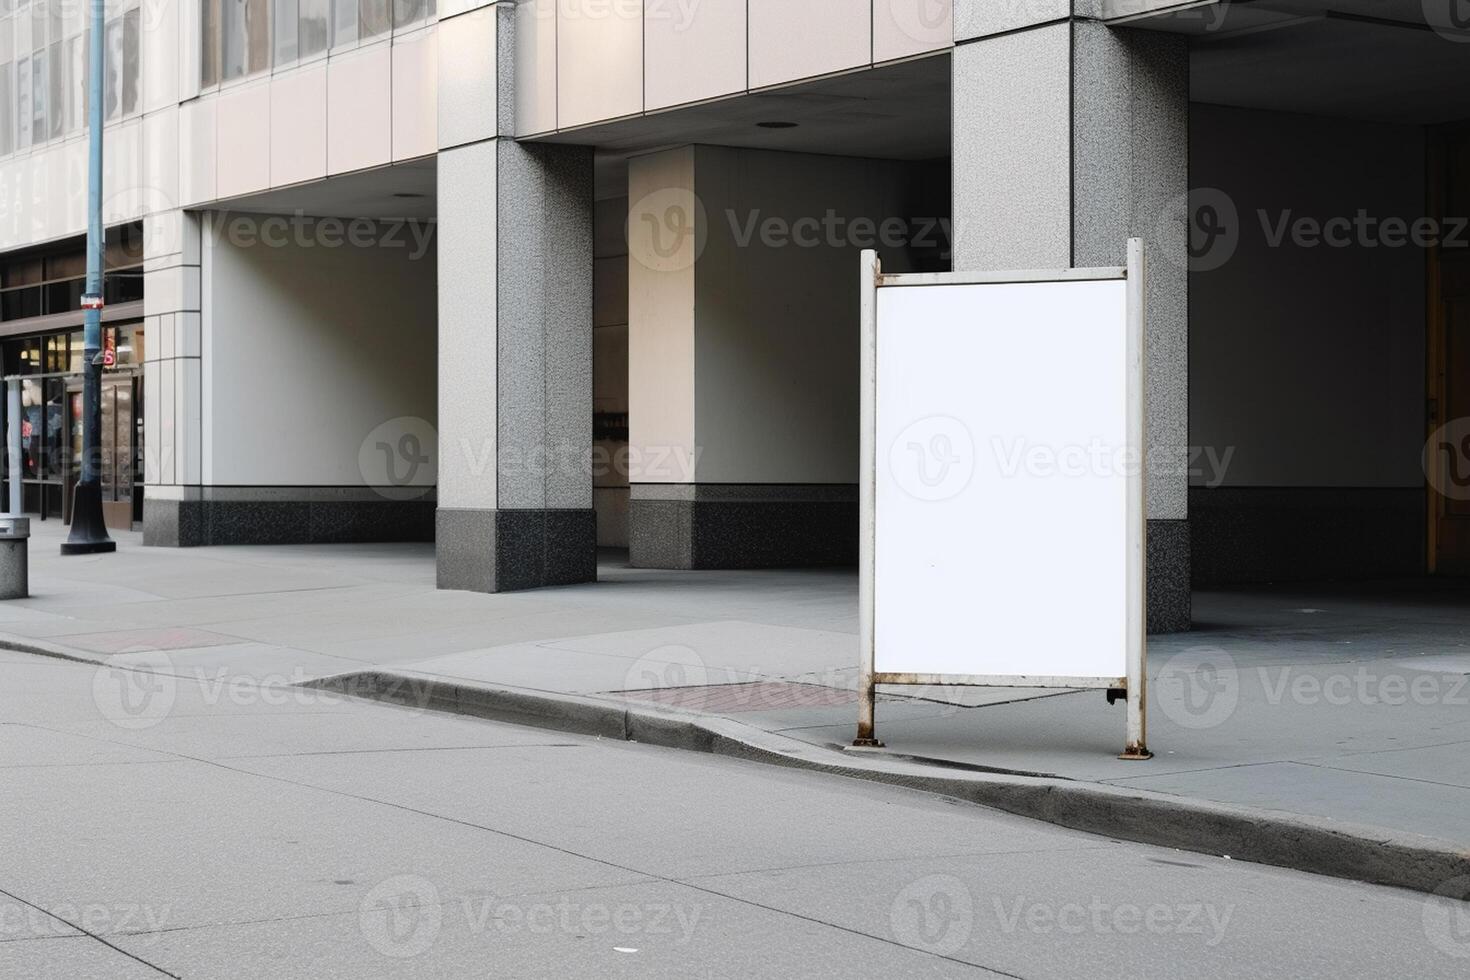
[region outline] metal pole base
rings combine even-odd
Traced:
[[[1128,760],[1141,761],[1153,758],[1153,753],[1146,748],[1141,746],[1137,747],[1130,747],[1126,749],[1117,757],[1121,760]]]
[[[78,483],[74,491],[71,530],[68,539],[60,545],[61,555],[95,554],[115,552],[116,544],[108,535],[102,512],[101,488],[99,484]]]
[[[873,737],[858,737],[853,740],[852,746],[862,748],[881,748],[885,747],[885,743]]]

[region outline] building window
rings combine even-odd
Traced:
[[[35,52],[31,59],[31,123],[30,130],[32,142],[43,142],[46,138],[46,94],[47,90],[46,53],[43,49]]]
[[[331,9],[330,0],[299,0],[299,56],[304,59],[327,50],[330,40],[330,17]]]
[[[334,21],[333,44],[339,46],[355,43],[358,37],[358,0],[334,0]]]
[[[299,13],[297,0],[276,0],[273,20],[275,28],[274,64],[283,65],[298,59]]]
[[[392,28],[390,0],[360,0],[359,13],[359,27],[360,37],[366,38],[389,32]]]
[[[245,73],[247,36],[246,27],[246,0],[221,0],[222,9],[220,81],[226,81],[239,77]]]
[[[201,86],[208,87],[218,84],[220,80],[221,6],[221,0],[201,0]]]
[[[88,11],[70,0],[0,0],[0,156],[86,130],[87,32]],[[108,0],[109,17],[104,33],[108,62],[104,109],[110,120],[137,113],[140,108],[140,0]]]
[[[201,0],[201,42],[200,83],[202,88],[319,55],[330,48],[356,45],[359,40],[377,37],[435,16],[437,0]]]
[[[225,81],[267,69],[271,63],[270,0],[222,0],[222,27],[220,80]]]

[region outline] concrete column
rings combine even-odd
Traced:
[[[906,269],[915,235],[906,220],[918,182],[912,166],[894,162],[692,145],[632,159],[629,188],[630,559],[636,567],[720,568],[854,563],[857,549],[858,359],[856,271],[860,247],[882,244],[887,269]]]
[[[144,544],[174,546],[202,543],[203,525],[199,511],[202,478],[201,375],[201,215],[175,210],[148,215],[144,220],[145,266],[144,299],[145,312],[144,411]]]
[[[1148,248],[1147,321],[1149,629],[1155,632],[1188,629],[1190,618],[1190,558],[1187,494],[1188,255],[1185,228],[1188,194],[1188,47],[1183,36],[1109,27],[1084,16],[1094,3],[1078,0],[1075,16],[1065,1],[1031,5],[1020,19],[1014,10],[969,16],[954,55],[954,182],[955,268],[968,270],[1123,265],[1127,237],[1143,237]]]
[[[496,592],[595,580],[596,529],[591,470],[592,405],[593,217],[592,151],[586,147],[514,142],[514,4],[504,4],[448,19],[450,30],[491,36],[500,67],[477,94],[495,108],[467,115],[465,93],[455,87],[440,89],[441,139],[447,113],[458,144],[441,148],[438,158],[439,234],[439,429],[441,450],[436,538],[438,581],[441,588]]]

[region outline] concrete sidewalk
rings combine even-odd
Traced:
[[[611,556],[597,584],[498,596],[435,591],[431,548],[405,545],[236,547],[193,550],[144,549],[135,535],[122,534],[117,555],[61,559],[55,551],[65,529],[33,522],[32,598],[0,605],[0,641],[7,645],[163,671],[213,686],[230,677],[269,687],[364,671],[633,707],[680,717],[732,720],[748,729],[809,747],[834,765],[848,764],[856,711],[856,576],[843,571],[666,572],[629,569]],[[1160,796],[1181,803],[1243,808],[1264,822],[1341,825],[1360,837],[1415,841],[1448,854],[1470,852],[1470,615],[1465,588],[1452,583],[1197,594],[1194,633],[1150,640],[1150,762],[1122,762],[1123,710],[1096,691],[907,688],[884,693],[877,708],[883,758],[937,773],[998,771]]]

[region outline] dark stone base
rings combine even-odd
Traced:
[[[591,509],[558,510],[437,510],[437,583],[439,588],[493,593],[596,581],[596,513]]]
[[[1147,631],[1151,634],[1183,632],[1190,629],[1192,614],[1191,591],[1191,520],[1148,520],[1147,524],[1146,545],[1146,595]]]
[[[1421,488],[1302,488],[1192,488],[1188,499],[1194,538],[1193,584],[1197,587],[1288,581],[1381,578],[1425,573],[1426,495]]]
[[[434,500],[334,500],[330,501],[236,500],[165,500],[149,497],[144,504],[144,545],[182,547],[251,544],[294,544],[396,542],[432,542],[434,538]]]
[[[858,502],[852,499],[640,499],[635,492],[628,507],[630,564],[639,568],[704,569],[856,565],[858,556]]]

